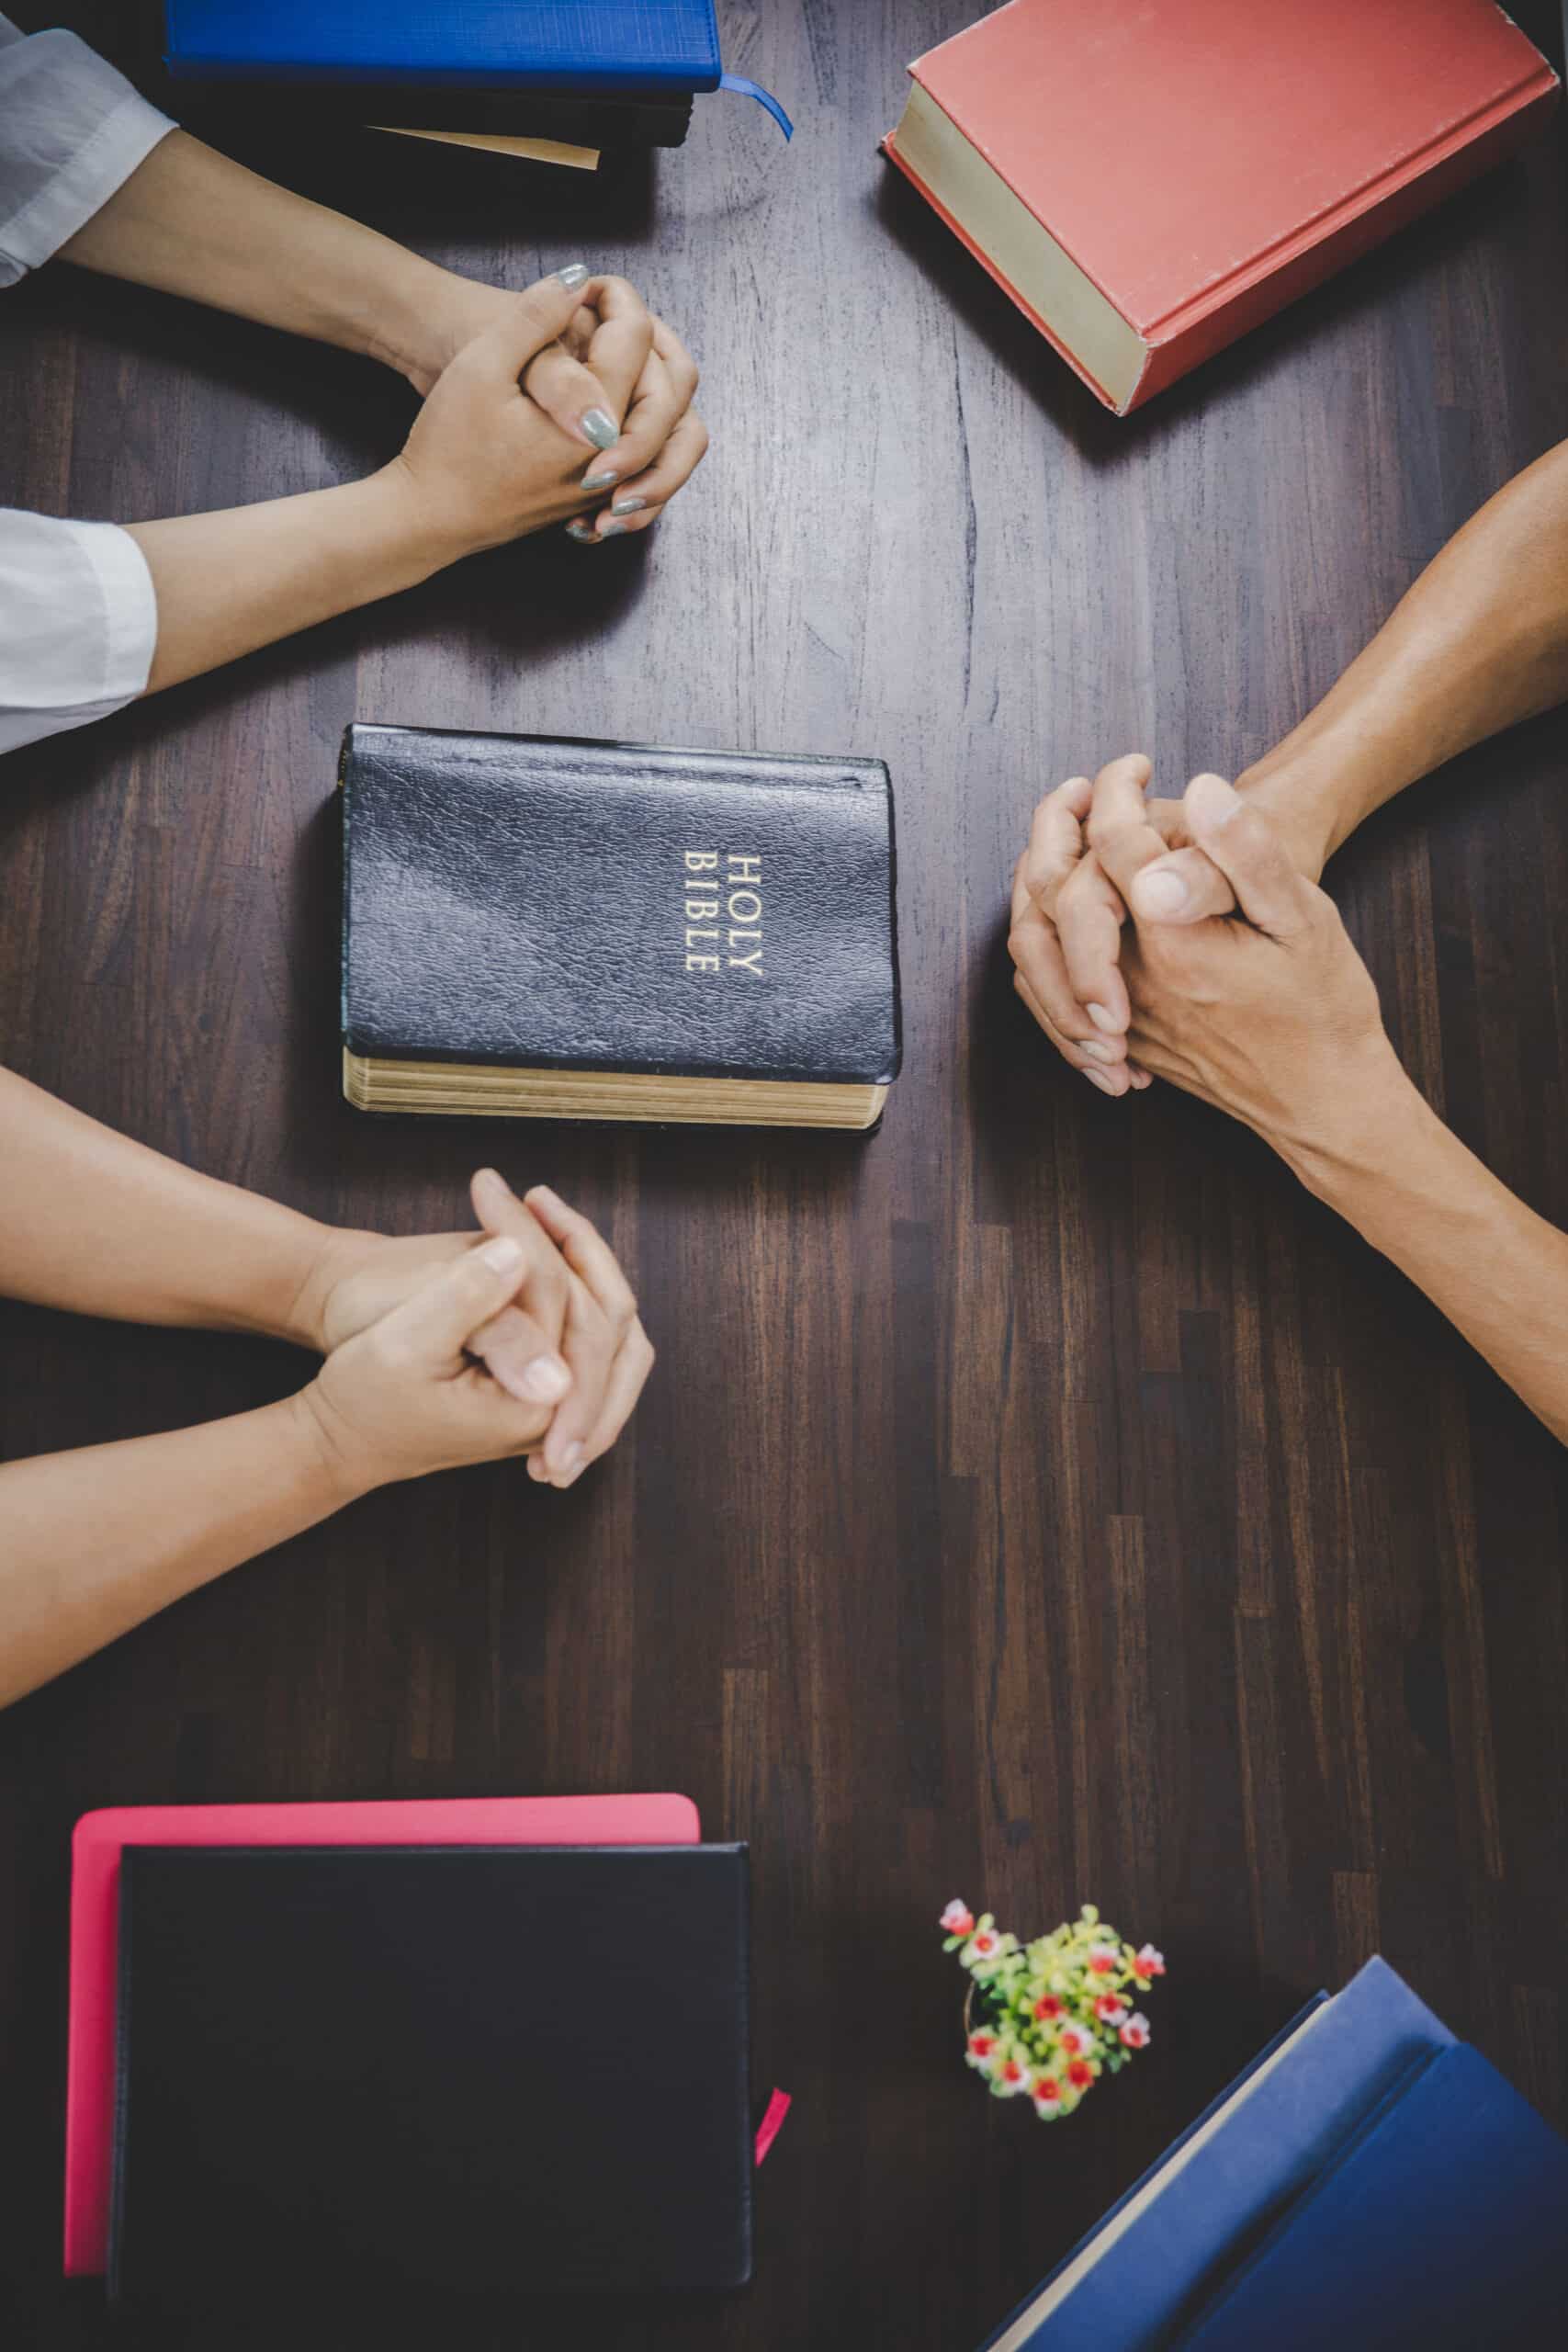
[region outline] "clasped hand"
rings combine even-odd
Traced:
[[[1134,755],[1110,763],[1094,780],[1073,778],[1042,801],[1015,873],[1010,944],[1018,991],[1062,1056],[1108,1094],[1141,1090],[1158,1075],[1244,1121],[1286,1155],[1322,1145],[1393,1061],[1373,984],[1332,902],[1293,863],[1277,824],[1215,775],[1194,778],[1180,803],[1145,799],[1150,763]]]
[[[327,1361],[299,1398],[347,1492],[468,1463],[526,1454],[535,1479],[565,1487],[614,1442],[637,1403],[655,1357],[616,1260],[591,1223],[542,1186],[519,1200],[494,1170],[484,1170],[470,1185],[479,1231],[406,1238],[334,1232],[313,1268],[295,1313],[298,1329],[319,1345]]]
[[[516,293],[453,279],[452,311],[426,360],[394,363],[426,397],[401,454],[386,471],[435,561],[446,561],[571,518],[572,535],[584,543],[648,527],[693,473],[707,449],[707,432],[692,405],[699,373],[684,345],[623,277],[590,276],[578,266]]]

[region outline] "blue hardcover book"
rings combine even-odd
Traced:
[[[166,64],[179,77],[405,84],[438,88],[568,90],[602,96],[617,92],[687,94],[718,88],[722,71],[714,0],[166,0]]]
[[[1179,2341],[1184,2352],[1319,2352],[1333,2345],[1355,2346],[1357,2352],[1472,2352],[1562,2342],[1568,2306],[1563,2248],[1568,2245],[1568,2147],[1477,2051],[1461,2045],[1418,2061]]]
[[[986,2344],[984,2352],[1145,2352],[1161,2345],[1322,2169],[1358,2125],[1417,2058],[1454,2044],[1453,2035],[1384,1962],[1375,1957],[1332,1999],[1320,1994],[1178,2141]]]

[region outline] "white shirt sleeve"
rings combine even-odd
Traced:
[[[13,283],[47,259],[94,215],[175,124],[142,98],[123,76],[72,33],[56,28],[27,36],[0,15],[0,286]]]
[[[0,752],[104,716],[137,697],[146,687],[156,641],[157,612],[153,582],[140,547],[130,534],[114,524],[56,519],[0,508]]]
[[[157,637],[156,601],[150,572],[135,539],[113,524],[57,520],[0,508],[0,752],[97,718],[132,701],[146,686]],[[0,15],[0,287],[12,283],[46,260],[89,220],[175,125],[140,96],[126,79],[73,34],[56,29],[26,36]]]

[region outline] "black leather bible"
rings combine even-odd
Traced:
[[[877,761],[671,750],[608,742],[357,725],[347,729],[340,771],[344,833],[343,1030],[345,1096],[361,1110],[870,1127],[900,1061],[892,796],[886,768]]]
[[[392,2287],[458,2299],[718,2294],[744,2284],[752,2268],[747,1849],[733,1846],[662,1849],[127,1849],[120,1894],[117,2120],[109,2257],[109,2294],[151,2314]]]

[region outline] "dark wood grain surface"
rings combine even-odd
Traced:
[[[1039,792],[1122,748],[1149,748],[1166,778],[1241,767],[1317,697],[1465,514],[1568,428],[1563,130],[1127,424],[1105,416],[877,155],[911,56],[975,14],[974,0],[725,6],[728,62],[777,87],[800,123],[792,150],[741,100],[703,102],[686,150],[593,182],[423,158],[371,175],[359,150],[278,164],[454,265],[517,284],[577,255],[631,274],[698,350],[714,454],[653,538],[588,554],[552,536],[5,763],[0,773],[0,1059],[151,1145],[322,1216],[409,1231],[453,1223],[476,1161],[551,1182],[603,1220],[632,1270],[662,1360],[628,1441],[567,1498],[496,1467],[387,1492],[201,1593],[0,1718],[0,2269],[22,2345],[96,2344],[102,2323],[58,2268],[69,1829],[106,1803],[679,1788],[755,1858],[757,2078],[797,2101],[762,2177],[756,2285],[724,2310],[594,2324],[606,2347],[918,2346],[965,2352],[1307,1993],[1380,1951],[1552,2117],[1563,2120],[1564,1454],[1428,1306],[1242,1131],[1168,1091],[1111,1104],[1054,1061],[1011,999],[1001,935],[1009,867]],[[350,717],[884,756],[898,792],[908,1067],[875,1139],[367,1123],[337,1099],[333,755]],[[1456,1129],[1544,1215],[1567,1223],[1568,719],[1554,717],[1471,756],[1366,829],[1330,875],[1411,1068]],[[232,503],[355,475],[398,444],[410,401],[364,364],[59,268],[2,298],[0,500],[118,519]],[[955,1890],[1032,1933],[1088,1899],[1169,1955],[1150,2053],[1061,2129],[987,2102],[960,2064],[957,1977],[934,1921]],[[191,1422],[286,1392],[306,1371],[287,1351],[231,1337],[154,1332],[0,1308],[0,1442],[13,1456]],[[517,2345],[517,2328],[453,2312],[430,2341]],[[1556,55],[1555,10],[1517,11]],[[299,2344],[353,2340],[302,2314]]]

